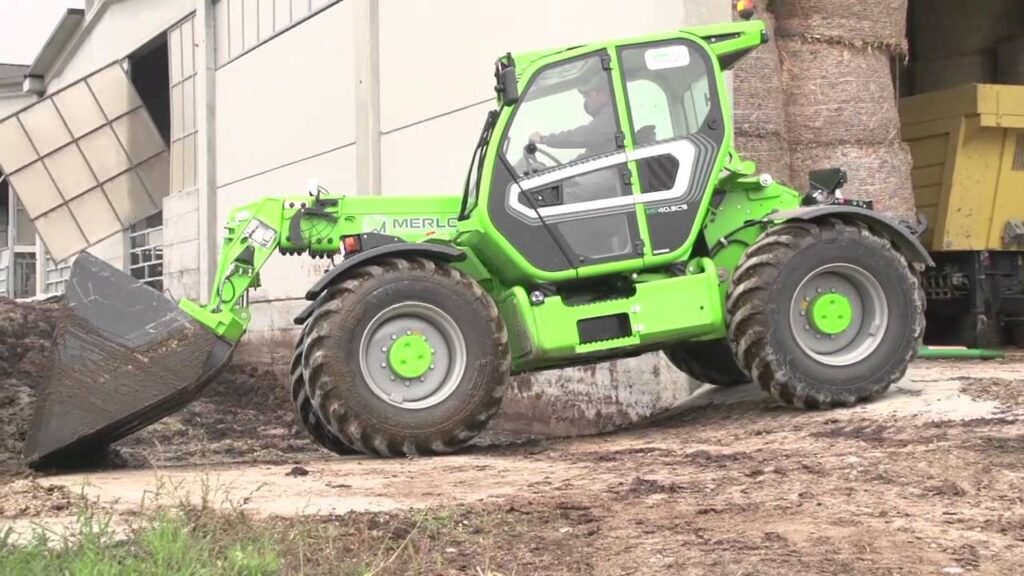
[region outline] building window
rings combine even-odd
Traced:
[[[62,263],[57,263],[46,253],[45,260],[44,283],[43,288],[44,294],[50,295],[61,294],[65,292],[67,280],[70,275],[72,260],[68,260]]]
[[[11,214],[10,203],[11,195],[9,192],[5,176],[0,172],[0,251],[9,247],[9,242],[10,212]]]
[[[340,1],[341,0],[221,0],[215,3],[216,41],[216,59],[218,67],[225,64]]]
[[[36,243],[36,229],[30,217],[21,202],[15,199],[15,216],[14,220],[15,232],[15,246],[27,246],[34,247]]]
[[[163,291],[163,246],[162,211],[158,213],[132,225],[129,231],[129,271],[134,278],[158,291]]]
[[[13,279],[12,296],[15,298],[30,298],[36,295],[36,270],[37,262],[35,252],[15,252],[13,256]]]
[[[170,62],[170,124],[169,129],[171,156],[170,190],[172,194],[196,188],[198,132],[196,97],[196,78],[194,34],[194,17],[170,30],[168,35]]]

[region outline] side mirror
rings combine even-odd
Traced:
[[[519,92],[515,68],[505,68],[501,73],[502,98],[503,102],[506,106],[511,106],[518,102],[519,98]]]
[[[520,97],[517,78],[515,62],[510,53],[503,58],[498,60],[496,64],[495,76],[496,84],[495,89],[501,100],[502,105],[507,106],[511,106],[517,103]]]

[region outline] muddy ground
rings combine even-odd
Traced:
[[[118,445],[119,461],[104,470],[34,477],[10,467],[0,489],[0,525],[24,531],[36,524],[57,528],[71,521],[80,494],[114,517],[129,517],[156,499],[202,501],[226,508],[246,510],[268,521],[345,527],[334,545],[348,559],[377,554],[386,541],[408,537],[425,518],[443,518],[411,564],[402,556],[381,574],[670,574],[1024,574],[1024,358],[1017,356],[1001,362],[916,362],[907,378],[880,401],[854,409],[808,414],[776,406],[752,386],[729,390],[706,389],[666,418],[628,431],[591,438],[534,440],[520,444],[480,446],[451,457],[391,460],[331,456],[313,449],[294,425],[283,382],[272,373],[236,367],[197,404]],[[10,414],[9,391],[0,403],[5,428]],[[34,360],[20,374],[30,382]]]

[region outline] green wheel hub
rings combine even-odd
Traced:
[[[888,300],[878,280],[865,269],[845,262],[826,265],[808,274],[795,291],[790,306],[789,317],[792,334],[798,346],[813,359],[828,366],[851,366],[871,355],[881,344],[889,322]]]
[[[828,293],[816,297],[809,306],[810,318],[813,325],[819,332],[829,335],[835,335],[840,334],[849,328],[853,322],[853,307],[848,297],[839,293]]]
[[[426,336],[415,334],[401,336],[388,351],[388,360],[391,370],[400,377],[406,379],[413,379],[421,377],[428,371],[433,361],[433,351]]]

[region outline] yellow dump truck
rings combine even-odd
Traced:
[[[903,139],[911,146],[914,161],[913,183],[916,206],[927,226],[920,237],[938,265],[923,279],[928,302],[929,343],[957,343],[975,346],[994,346],[1011,337],[1017,345],[1024,345],[1024,86],[973,84],[905,98],[900,104]]]

